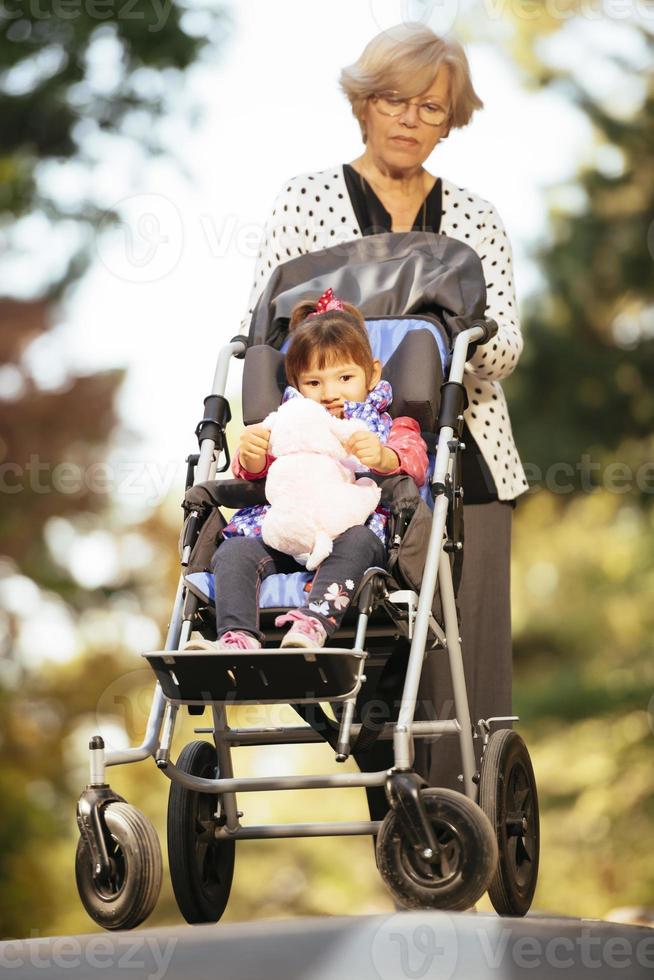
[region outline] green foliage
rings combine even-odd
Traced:
[[[609,459],[624,459],[625,439],[635,439],[646,449],[654,413],[654,398],[649,381],[654,371],[654,186],[651,177],[654,154],[654,83],[651,74],[644,79],[647,89],[643,102],[626,119],[616,114],[569,76],[553,73],[549,83],[555,87],[565,80],[566,93],[593,124],[600,162],[607,151],[619,165],[619,173],[605,173],[597,166],[586,166],[573,178],[576,197],[584,206],[568,212],[554,205],[548,242],[539,247],[534,257],[547,284],[544,294],[527,308],[525,318],[527,341],[520,367],[508,386],[516,435],[526,458],[545,474],[552,465],[565,461],[581,469],[583,454],[590,454],[594,462],[603,464]],[[640,31],[650,57],[654,56],[654,35]],[[621,64],[623,68],[638,77],[639,67]],[[576,489],[585,490],[578,473],[574,476]],[[561,188],[552,188],[553,201],[560,197]],[[590,482],[601,485],[601,477]],[[523,34],[529,29],[521,22]]]
[[[577,207],[566,211],[559,203],[566,188],[552,188],[551,233],[535,254],[546,288],[523,310],[526,344],[519,368],[507,387],[515,429],[523,458],[532,466],[532,482],[543,488],[520,503],[516,512],[513,589],[516,674],[515,707],[534,760],[542,810],[543,852],[535,908],[575,915],[602,916],[615,906],[651,904],[654,876],[643,858],[652,840],[654,797],[651,756],[654,727],[653,589],[654,513],[652,506],[654,455],[651,431],[654,405],[650,381],[654,367],[654,295],[652,222],[654,217],[654,97],[651,74],[642,78],[647,94],[629,113],[615,111],[610,98],[597,98],[567,71],[552,68],[543,60],[541,38],[562,28],[544,10],[538,22],[516,19],[516,54],[528,84],[564,91],[594,125],[597,164],[584,166],[571,182]],[[640,66],[615,56],[625,74],[640,78]],[[638,32],[651,59],[654,37],[641,28]]]
[[[86,779],[88,737],[98,726],[98,706],[112,717],[131,702],[119,679],[142,665],[127,659],[135,644],[129,628],[166,619],[161,597],[175,591],[168,578],[176,557],[176,534],[156,514],[137,532],[125,526],[110,504],[110,495],[83,482],[76,491],[63,486],[73,470],[87,477],[105,461],[117,424],[115,402],[124,374],[117,370],[64,378],[59,387],[43,390],[32,378],[23,358],[29,345],[52,329],[55,303],[87,267],[93,230],[115,217],[88,192],[62,203],[47,176],[59,167],[72,166],[90,178],[111,140],[158,153],[157,122],[172,110],[182,90],[185,72],[226,34],[226,15],[215,7],[204,12],[204,29],[200,34],[184,4],[167,0],[43,0],[8,0],[0,6],[0,229],[9,245],[16,225],[24,217],[44,214],[50,223],[75,222],[79,241],[64,258],[65,273],[47,286],[47,295],[25,300],[0,297],[0,366],[18,387],[3,405],[0,445],[2,484],[0,580],[0,787],[0,936],[41,934],[69,902],[75,901],[76,930],[89,926],[79,915],[72,870],[76,838],[75,801]],[[54,555],[44,537],[54,519],[66,528],[71,541],[101,527],[123,542],[124,568],[115,583],[101,591],[82,588],[72,573],[66,548]],[[75,645],[83,656],[65,665],[54,660],[48,634],[38,633],[41,649],[25,649],[24,636],[47,614],[46,605],[75,627]],[[144,569],[130,563],[138,547],[152,551],[154,567]],[[141,799],[149,780],[137,777],[132,796]],[[64,357],[52,343],[52,358]],[[149,776],[161,786],[155,770]],[[40,239],[34,249],[47,247]]]
[[[53,221],[73,219],[89,231],[112,218],[104,202],[98,204],[81,194],[76,201],[61,202],[51,191],[43,165],[71,161],[87,166],[91,172],[98,162],[98,143],[107,150],[107,137],[124,138],[133,143],[135,131],[142,148],[156,154],[162,150],[155,123],[171,111],[182,88],[185,71],[199,59],[207,46],[221,43],[227,33],[227,19],[222,9],[194,7],[194,15],[204,14],[206,31],[201,36],[187,25],[188,9],[176,0],[102,0],[6,0],[0,12],[0,226],[10,227],[13,221],[39,210]],[[85,270],[89,252],[83,247],[76,254],[64,282],[69,283]]]

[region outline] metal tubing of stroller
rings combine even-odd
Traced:
[[[440,493],[435,500],[432,524],[421,587],[401,705],[394,737],[395,768],[408,770],[411,766],[411,734],[428,633],[429,622],[437,581],[448,507],[448,499],[444,493]],[[458,383],[462,382],[469,343],[481,338],[484,334],[483,328],[473,328],[460,333],[455,342],[448,380]],[[443,486],[451,469],[451,451],[449,445],[454,433],[453,427],[445,426],[440,429],[432,484]],[[458,625],[456,631],[458,639]]]
[[[243,777],[210,779],[189,774],[178,768],[172,763],[161,763],[160,768],[170,779],[180,783],[190,789],[204,793],[222,794],[226,793],[308,789],[328,789],[335,788],[380,786],[386,784],[387,770],[368,773],[325,774],[316,776],[300,775],[269,777]]]
[[[213,381],[211,394],[224,396],[229,368],[232,357],[245,351],[246,345],[240,341],[236,341],[222,347],[219,353]],[[214,462],[215,441],[211,439],[203,439],[200,448],[199,460],[197,464],[195,482],[199,483],[213,478],[212,469]]]
[[[431,531],[421,586],[419,602],[413,629],[413,635],[401,703],[394,736],[395,767],[399,769],[411,769],[410,736],[415,710],[415,706],[421,675],[430,616],[437,579],[439,556],[442,549],[448,502],[446,496],[442,495],[436,499]],[[449,452],[446,445],[445,451]]]
[[[226,709],[224,704],[217,705],[213,703],[212,708],[214,742],[217,753],[219,775],[223,778],[233,779],[233,769],[230,744],[227,738],[229,731],[227,720]],[[239,828],[239,813],[237,809],[236,793],[228,792],[222,795],[221,803],[226,819],[226,828],[229,832]]]
[[[234,747],[281,744],[286,745],[316,743],[327,745],[322,734],[308,725],[299,726],[240,729],[229,729],[220,733],[220,741]],[[437,734],[459,735],[460,725],[456,719],[439,721],[414,721],[412,725],[412,733],[414,737],[430,737]],[[395,726],[395,722],[386,722],[377,738],[381,740],[392,740]],[[194,734],[214,734],[214,727],[194,727]],[[361,731],[361,724],[353,724],[350,730],[350,739],[356,739]],[[224,775],[228,775],[222,768]]]
[[[356,822],[328,823],[313,823],[281,825],[267,825],[242,827],[232,834],[225,828],[219,828],[215,834],[216,839],[267,839],[305,837],[362,835],[377,834],[381,826],[381,821],[360,821]]]
[[[166,703],[166,699],[158,682],[155,689],[148,719],[144,741],[139,747],[106,752],[105,762],[107,766],[119,765],[142,760],[155,753],[158,743],[160,730]],[[183,576],[180,576],[171,619],[167,633],[165,645],[165,650],[174,650],[178,648],[183,603],[184,583]]]
[[[350,752],[351,732],[357,695],[361,685],[366,679],[363,673],[364,665],[363,658],[360,662],[356,694],[345,701],[344,709],[341,720],[336,750],[336,762],[346,762]],[[364,651],[366,632],[369,616],[364,612],[360,612],[357,625],[356,635],[354,643],[354,649]]]
[[[224,395],[227,380],[227,376],[232,356],[244,353],[246,349],[246,344],[241,341],[233,341],[220,349],[216,366],[212,388],[212,394]]]
[[[139,747],[106,752],[105,763],[108,767],[142,760],[154,754],[157,749],[166,700],[159,684],[157,682],[148,719],[144,741]],[[224,394],[229,366],[232,356],[242,353],[247,346],[241,341],[235,341],[222,347],[219,354],[213,381],[212,394]],[[174,604],[164,649],[175,650],[179,649],[184,597],[184,576],[180,575]],[[200,456],[196,470],[197,483],[208,479],[212,468],[215,445],[212,440],[203,440],[200,449]]]
[[[473,778],[476,766],[472,737],[472,731],[462,658],[457,615],[451,570],[447,554],[442,550],[440,558],[440,574],[439,581],[441,600],[448,640],[447,645],[456,717],[460,725],[459,739],[463,773],[463,783],[466,796],[477,802],[477,791]]]
[[[454,346],[450,367],[449,380],[461,383],[463,379],[465,364],[468,358],[468,348],[469,344],[478,340],[484,336],[484,330],[478,326],[470,329],[463,331],[457,336]]]
[[[159,683],[157,683],[155,689],[146,728],[146,732],[143,743],[138,747],[119,750],[107,751],[105,759],[106,766],[115,766],[140,761],[154,754],[158,744],[159,734],[163,717],[166,701]]]

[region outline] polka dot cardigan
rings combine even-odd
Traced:
[[[486,313],[498,322],[498,332],[491,342],[478,348],[466,365],[464,379],[469,401],[464,419],[492,474],[499,500],[511,500],[529,488],[514,441],[505,397],[500,382],[514,370],[523,346],[513,280],[511,246],[500,216],[493,205],[471,192],[442,178],[442,213],[440,233],[467,243],[479,253],[486,279],[487,299]],[[277,265],[303,254],[355,239],[361,234],[347,189],[342,166],[336,166],[325,171],[299,175],[287,181],[277,196],[265,227],[257,260],[248,313],[242,324],[242,332],[247,333],[251,313],[272,271]]]

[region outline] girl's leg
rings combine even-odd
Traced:
[[[246,632],[263,643],[265,636],[259,629],[259,593],[261,581],[272,573],[297,571],[299,567],[291,557],[268,547],[260,537],[241,536],[225,539],[213,556],[212,569],[214,576],[217,634],[217,638],[230,631]]]
[[[371,566],[386,567],[386,552],[383,543],[367,526],[356,526],[346,530],[334,540],[332,553],[319,565],[312,583],[312,587],[304,606],[277,619],[277,626],[287,623],[297,623],[297,628],[304,631],[301,621],[308,617],[321,625],[311,633],[316,637],[316,645],[320,645],[337,630],[346,612],[363,573]],[[294,625],[288,633],[294,632]]]

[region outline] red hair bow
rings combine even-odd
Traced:
[[[309,316],[318,315],[331,310],[344,310],[344,303],[338,298],[334,298],[333,289],[329,286],[321,296],[317,302],[315,313],[309,314]]]

